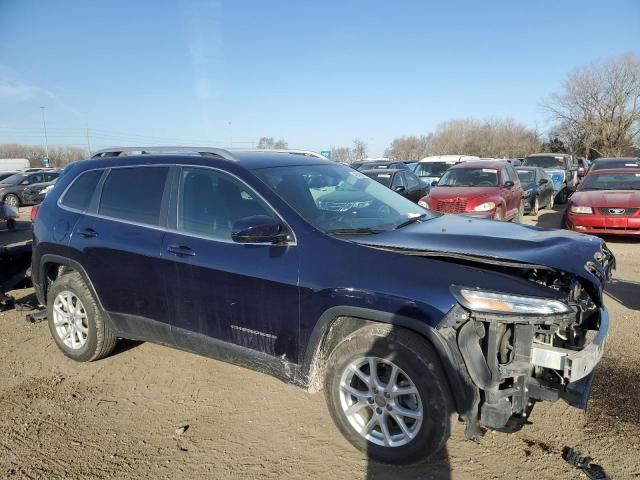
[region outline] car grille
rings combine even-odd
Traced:
[[[601,214],[607,216],[616,216],[614,217],[630,216],[634,214],[638,211],[638,208],[612,208],[602,207],[598,209]]]
[[[466,208],[467,204],[467,200],[455,199],[457,200],[438,201],[436,209],[438,212],[445,213],[455,214],[464,212]]]

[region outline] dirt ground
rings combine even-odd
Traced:
[[[559,455],[566,444],[590,455],[616,479],[640,478],[640,304],[640,241],[607,239],[618,259],[618,268],[606,298],[612,321],[606,353],[597,374],[588,411],[580,411],[561,403],[537,405],[531,416],[531,424],[516,434],[488,432],[478,444],[464,440],[462,423],[457,425],[442,457],[430,464],[404,468],[382,466],[369,461],[344,440],[333,425],[321,395],[311,395],[268,376],[217,361],[148,343],[122,342],[111,357],[89,364],[77,364],[62,355],[51,340],[47,324],[27,325],[23,312],[0,312],[0,478],[19,479],[205,478],[378,479],[564,479],[581,478],[579,471],[567,465]],[[29,225],[25,220],[14,235],[0,229],[0,242],[4,245],[29,238]],[[543,210],[537,218],[527,216],[527,223],[558,227],[560,213]],[[17,299],[30,296],[30,290],[13,291]]]

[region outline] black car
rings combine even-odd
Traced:
[[[402,169],[369,169],[358,171],[373,179],[407,198],[417,204],[421,198],[429,193],[429,186],[424,183],[411,171]]]
[[[17,173],[0,181],[0,200],[8,205],[16,208],[25,205],[30,205],[30,203],[24,199],[24,190],[30,185],[53,181],[60,176],[60,171],[54,170],[52,171],[41,171],[30,173]]]
[[[34,205],[38,204],[43,200],[45,195],[48,190],[49,192],[51,186],[55,184],[59,177],[57,177],[50,181],[46,182],[33,184],[26,187],[23,191],[22,195],[23,203],[27,205]]]
[[[517,167],[516,170],[524,192],[523,196],[524,212],[537,215],[539,209],[544,208],[552,209],[554,204],[554,188],[551,180],[542,167]]]
[[[314,392],[323,390],[331,416],[348,441],[380,462],[405,464],[424,461],[438,452],[449,437],[452,414],[466,422],[466,436],[477,440],[483,427],[512,430],[527,424],[535,402],[561,400],[585,408],[594,371],[602,356],[609,323],[602,293],[615,261],[602,239],[570,232],[427,211],[361,173],[331,161],[279,152],[233,151],[212,148],[148,147],[144,155],[119,156],[123,149],[101,151],[98,158],[72,163],[38,208],[34,206],[32,280],[39,302],[46,306],[51,338],[65,355],[77,361],[94,361],[112,353],[119,338],[151,341],[218,358],[276,376]],[[273,435],[285,435],[275,416]],[[286,404],[275,414],[288,416]],[[269,392],[256,392],[269,402]]]
[[[409,166],[405,163],[400,161],[376,160],[371,160],[367,161],[355,162],[349,165],[355,169],[360,171],[364,170],[383,169],[411,170]]]
[[[0,172],[0,182],[9,177],[19,172]]]

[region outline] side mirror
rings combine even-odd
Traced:
[[[283,231],[283,226],[279,221],[271,217],[263,215],[244,217],[233,224],[231,235],[233,241],[239,243],[282,243],[286,241],[287,235]]]
[[[509,180],[505,182],[504,185],[505,188],[510,188],[514,186],[515,185],[513,181],[512,181]]]
[[[431,187],[433,187],[437,186],[438,182],[438,181],[435,180],[431,182]]]
[[[548,183],[549,182],[548,179],[544,178],[541,178],[538,183],[540,185],[544,185]]]
[[[395,192],[400,193],[405,192],[406,188],[403,186],[396,186],[394,190]]]

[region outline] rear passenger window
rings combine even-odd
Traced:
[[[87,210],[99,181],[103,172],[98,170],[94,170],[83,173],[77,177],[65,194],[61,201],[61,204],[68,207],[83,211]]]
[[[245,185],[229,175],[214,170],[199,168],[183,168],[181,177],[178,201],[178,229],[185,232],[206,236],[216,239],[231,240],[231,230],[234,223],[242,218],[260,215],[275,217],[269,207],[260,200],[256,194]]]
[[[98,214],[127,221],[151,225],[158,225],[160,218],[161,202],[169,169],[168,167],[136,167],[132,168],[115,168],[111,170],[103,186]]]

